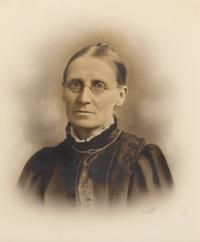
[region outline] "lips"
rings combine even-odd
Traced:
[[[84,113],[82,114],[86,113],[84,114],[90,113],[94,113],[94,112],[83,110],[76,110],[75,113]]]

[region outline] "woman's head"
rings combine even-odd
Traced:
[[[85,48],[74,54],[69,61],[65,69],[63,82],[64,86],[63,98],[65,102],[68,119],[74,127],[93,130],[108,126],[112,121],[116,106],[121,106],[125,100],[126,92],[126,68],[121,62],[119,56],[109,47],[107,45],[97,44]]]

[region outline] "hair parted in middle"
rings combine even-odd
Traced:
[[[119,56],[115,51],[115,50],[110,47],[109,45],[101,43],[97,43],[99,44],[90,45],[86,47],[83,48],[75,53],[69,60],[65,68],[63,76],[63,82],[64,84],[67,78],[67,71],[70,64],[78,58],[83,56],[94,57],[104,58],[111,62],[115,65],[116,69],[116,80],[119,85],[126,85],[126,83],[127,71],[125,66],[122,62]]]

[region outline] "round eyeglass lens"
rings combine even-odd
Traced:
[[[81,81],[79,80],[73,80],[68,84],[68,88],[73,92],[79,92],[83,89],[83,85]]]

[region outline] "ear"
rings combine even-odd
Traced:
[[[124,102],[126,97],[127,93],[128,90],[126,85],[125,85],[119,88],[119,95],[116,101],[116,105],[119,106],[123,105]]]

